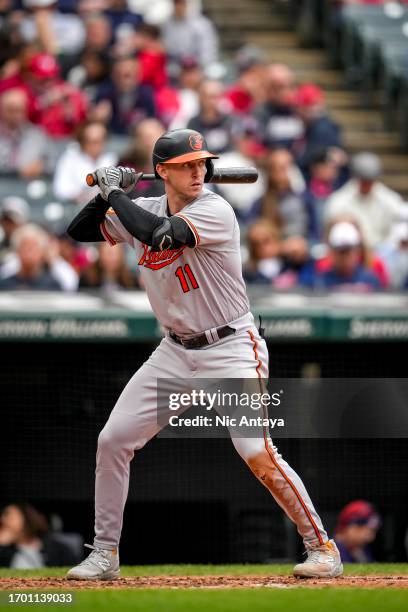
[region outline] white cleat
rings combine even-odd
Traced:
[[[117,549],[111,550],[107,550],[96,548],[88,544],[84,546],[93,550],[87,558],[78,565],[69,570],[66,576],[67,579],[78,580],[113,580],[119,577],[120,572],[119,565],[119,557]]]
[[[307,552],[307,558],[304,562],[299,564],[294,567],[293,573],[295,577],[306,578],[322,578],[320,577],[333,578],[342,575],[343,571],[340,554],[334,540],[329,540],[328,542],[316,548],[309,549]]]

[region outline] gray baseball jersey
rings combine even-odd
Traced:
[[[192,249],[186,246],[177,249],[154,253],[126,230],[113,210],[109,209],[101,228],[104,237],[113,245],[119,242],[127,242],[135,251],[142,278],[153,310],[157,318],[164,327],[184,336],[193,335],[206,330],[224,325],[240,317],[250,310],[243,279],[240,249],[240,231],[232,206],[221,197],[205,188],[198,198],[185,207],[177,215],[186,221],[194,234],[196,243]],[[166,195],[156,198],[138,198],[135,202],[140,206],[160,216],[168,216]]]

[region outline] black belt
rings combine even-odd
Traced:
[[[197,349],[213,344],[213,342],[209,342],[206,333],[203,333],[188,339],[184,339],[174,333],[170,330],[169,335],[174,341],[183,346],[187,349]],[[219,340],[235,333],[236,330],[227,325],[215,329]]]

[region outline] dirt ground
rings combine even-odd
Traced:
[[[0,590],[33,589],[45,590],[49,588],[69,590],[76,589],[109,588],[119,589],[158,588],[251,588],[268,587],[272,588],[321,587],[331,587],[389,588],[408,589],[408,576],[398,576],[394,575],[388,576],[349,576],[332,579],[298,579],[286,576],[259,576],[250,575],[246,576],[160,576],[138,577],[125,577],[112,581],[85,581],[67,580],[63,578],[0,578]]]

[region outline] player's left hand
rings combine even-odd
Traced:
[[[120,166],[117,168],[121,171],[122,177],[120,185],[124,190],[127,193],[133,190],[136,185],[143,176],[143,172],[137,172],[132,168]]]
[[[122,175],[121,169],[113,166],[100,168],[96,170],[97,182],[101,192],[102,198],[106,201],[108,201],[109,196],[112,191],[124,191],[121,187]]]

